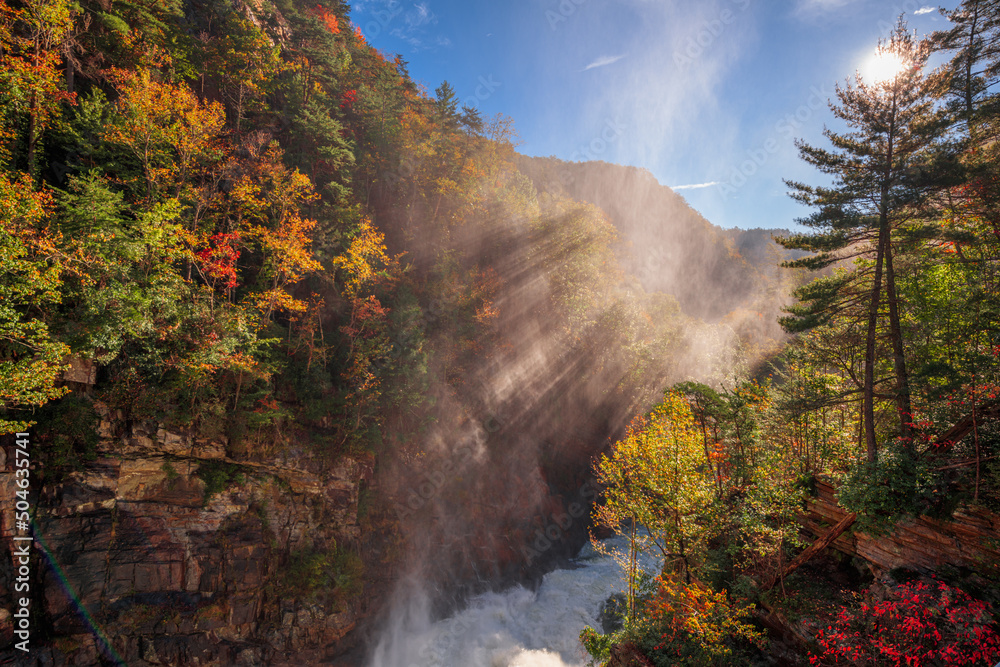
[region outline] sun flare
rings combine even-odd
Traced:
[[[897,53],[878,51],[865,60],[860,67],[861,80],[869,84],[882,84],[890,82],[903,71],[905,64],[902,58]]]

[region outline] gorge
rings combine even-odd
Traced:
[[[721,229],[701,214],[676,190],[643,167],[525,155],[512,120],[463,103],[447,81],[429,94],[402,59],[372,46],[378,32],[350,22],[368,5],[330,0],[0,0],[0,651],[4,665],[207,665],[498,666],[835,664],[846,654],[870,665],[914,647],[981,665],[1000,658],[996,617],[1000,480],[997,166],[994,95],[985,81],[961,83],[957,66],[923,77],[926,54],[960,51],[959,37],[935,33],[921,46],[901,22],[884,46],[912,65],[882,82],[838,88],[834,113],[856,134],[827,133],[834,149],[797,148],[833,185],[786,184],[812,214],[772,229]],[[961,7],[993,17],[986,25],[947,14],[958,36],[1000,40],[1000,9],[968,0]],[[910,599],[938,612],[919,629],[865,615],[903,609]],[[596,59],[578,75],[615,64],[622,55]]]

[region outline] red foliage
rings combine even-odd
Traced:
[[[890,600],[873,601],[870,588],[859,608],[841,609],[832,625],[818,631],[817,640],[823,651],[810,657],[811,665],[838,665],[845,664],[910,666],[994,664],[1000,657],[1000,638],[991,626],[992,621],[990,606],[983,601],[975,600],[963,591],[938,581],[932,585],[922,582],[901,584],[892,590]]]
[[[341,104],[339,105],[341,109],[351,109],[357,100],[357,91],[353,89],[347,91],[343,93],[342,100]]]
[[[331,34],[339,34],[340,30],[339,23],[336,15],[326,8],[320,5],[316,5],[318,6],[308,11],[322,23]]]
[[[228,289],[234,288],[237,284],[237,277],[236,264],[241,252],[234,246],[241,239],[237,233],[218,233],[209,238],[211,246],[196,252],[196,256],[201,260],[201,271],[207,277],[217,281],[222,280],[222,284]]]
[[[254,410],[255,413],[262,414],[278,410],[279,406],[273,396],[268,395],[266,397],[258,399],[257,405]]]
[[[356,298],[352,300],[352,313],[350,323],[340,328],[344,333],[353,338],[370,338],[378,334],[384,324],[389,313],[389,309],[381,304],[376,296],[372,295],[366,298]]]

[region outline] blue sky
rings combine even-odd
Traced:
[[[361,0],[352,2],[352,18],[375,47],[408,60],[411,75],[430,92],[446,79],[464,102],[477,106],[486,117],[501,113],[512,117],[521,139],[520,152],[572,160],[596,159],[648,168],[662,184],[671,186],[710,221],[724,227],[791,228],[807,211],[789,199],[782,178],[819,184],[822,176],[798,159],[794,138],[825,146],[823,124],[837,127],[827,105],[836,84],[853,75],[902,12],[919,37],[947,25],[934,4],[917,0],[504,0],[489,2],[476,0]]]

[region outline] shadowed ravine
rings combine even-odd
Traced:
[[[732,665],[879,664],[923,644],[920,664],[1000,661],[1000,466],[1000,1],[953,0],[949,8],[836,0],[664,2],[462,2],[447,0],[0,0],[0,665],[193,665],[217,667],[565,667],[647,665]],[[627,579],[628,622],[616,630],[599,609],[623,587],[614,562],[635,562],[637,549],[658,552],[655,579]],[[940,609],[913,641],[911,608]],[[628,557],[595,555],[627,533]]]
[[[400,579],[370,638],[372,667],[406,665],[441,619],[461,608],[478,615],[468,633],[480,637],[483,665],[511,665],[518,650],[555,650],[566,665],[580,664],[578,633],[587,622],[570,622],[566,629],[531,630],[530,615],[557,616],[550,594],[561,598],[578,620],[585,620],[612,591],[612,577],[598,567],[584,594],[558,590],[567,571],[551,569],[565,564],[587,543],[592,507],[598,493],[592,474],[593,460],[623,433],[632,418],[650,408],[673,382],[692,379],[715,384],[729,381],[765,347],[774,327],[759,327],[760,309],[777,309],[776,299],[761,292],[766,282],[736,254],[718,231],[644,173],[603,164],[594,168],[614,175],[610,188],[632,187],[649,199],[667,201],[659,210],[637,218],[637,209],[624,207],[612,218],[595,206],[571,201],[561,188],[548,192],[556,164],[529,162],[538,189],[531,194],[537,212],[528,218],[507,207],[448,232],[458,266],[496,277],[487,336],[479,338],[473,351],[457,351],[448,340],[452,303],[420,303],[430,348],[436,351],[434,374],[450,381],[431,386],[432,419],[394,433],[406,454],[382,462],[377,483],[391,500],[404,544]],[[441,232],[424,228],[411,211],[388,210],[385,217],[408,216],[393,250],[411,253],[416,271],[433,275],[437,269],[422,240]],[[703,289],[682,278],[685,272],[705,271],[702,262],[728,267],[717,283]],[[644,242],[658,225],[672,251],[669,257]],[[487,622],[497,601],[503,599],[508,619],[493,629]],[[538,581],[545,575],[537,594],[494,592]],[[576,165],[569,181],[585,185],[591,175]],[[642,277],[653,272],[656,284],[644,287]],[[545,664],[556,658],[539,653],[533,657]]]
[[[612,594],[621,590],[623,572],[611,557],[598,553],[588,544],[565,568],[556,569],[543,577],[535,591],[518,586],[502,591],[476,595],[460,610],[445,618],[433,622],[426,597],[416,594],[408,600],[385,631],[372,656],[370,667],[582,667],[588,660],[578,638],[585,626],[600,629],[599,611],[602,603]],[[624,546],[621,537],[604,541],[607,547]],[[648,571],[655,570],[655,562],[640,563]]]

